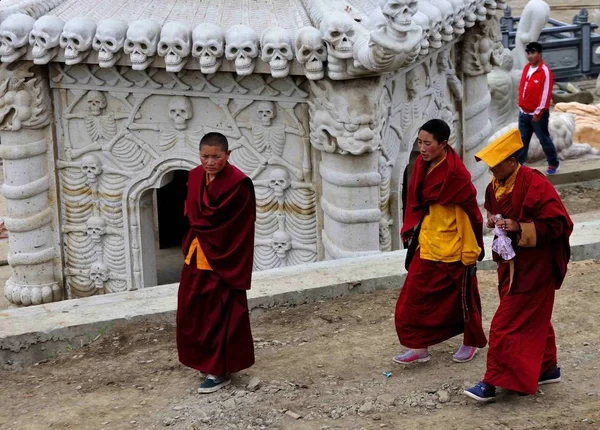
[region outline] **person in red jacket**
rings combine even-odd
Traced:
[[[550,105],[554,78],[551,69],[542,61],[542,45],[537,42],[531,42],[525,47],[529,64],[524,67],[519,85],[519,116],[518,125],[524,147],[519,156],[519,161],[522,165],[527,161],[528,149],[533,132],[537,136],[547,159],[548,164],[547,175],[555,174],[559,168],[559,162],[556,149],[548,130]]]

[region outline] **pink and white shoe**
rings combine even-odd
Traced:
[[[479,348],[462,345],[453,356],[453,361],[459,363],[464,363],[473,360],[476,355]]]
[[[402,354],[393,357],[393,361],[399,364],[408,365],[410,364],[421,363],[429,361],[431,357],[427,351],[419,354],[415,352],[415,351],[411,349]]]

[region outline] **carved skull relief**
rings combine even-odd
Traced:
[[[101,115],[103,109],[105,109],[107,105],[107,101],[105,95],[98,91],[93,90],[88,92],[87,97],[87,101],[88,109],[93,116],[97,116]]]
[[[271,126],[272,122],[276,115],[276,107],[274,103],[269,101],[265,102],[260,102],[257,106],[257,118],[261,121],[262,125],[267,127]]]
[[[29,16],[24,14],[19,13],[8,16],[0,25],[0,54],[2,62],[13,62],[26,54],[28,46],[28,40],[29,34],[33,27],[35,20]]]
[[[298,61],[304,68],[305,74],[307,78],[313,80],[324,78],[324,63],[327,57],[327,50],[321,33],[318,29],[308,26],[300,29],[297,34],[296,45],[296,57]]]
[[[287,258],[287,253],[291,250],[292,246],[292,239],[290,235],[286,232],[282,230],[278,230],[273,234],[272,241],[272,248],[275,252],[278,257],[283,260]]]
[[[72,65],[80,63],[89,55],[89,51],[91,47],[96,30],[96,24],[93,19],[86,17],[80,17],[69,20],[64,26],[61,37],[60,45],[64,50],[65,60],[65,64]]]
[[[65,24],[63,20],[55,16],[49,15],[45,15],[38,19],[35,23],[29,35],[29,42],[32,48],[33,63],[41,65],[46,64],[50,61],[57,55],[60,42],[60,37]]]
[[[86,223],[86,234],[91,238],[92,242],[96,243],[100,243],[102,239],[102,236],[106,234],[106,226],[107,228],[106,222],[102,217],[96,216],[91,216]]]
[[[90,267],[90,278],[93,282],[95,287],[103,292],[104,288],[104,283],[110,278],[110,273],[108,268],[103,262],[95,261]]]
[[[450,0],[454,10],[454,22],[453,24],[454,28],[454,32],[456,35],[460,35],[464,34],[465,30],[465,23],[464,18],[465,16],[466,6],[463,0]]]
[[[287,30],[279,27],[271,27],[264,32],[261,42],[262,50],[262,61],[269,63],[272,76],[276,78],[286,77],[289,73],[290,69],[290,63],[293,59],[294,55],[291,42],[291,38]]]
[[[412,18],[418,9],[416,0],[380,0],[379,3],[389,26],[393,29],[399,32],[406,32],[412,29]]]
[[[353,48],[356,34],[354,28],[354,22],[346,13],[340,12],[332,12],[325,16],[320,27],[323,37],[328,47],[328,54],[339,59],[351,59],[353,56]]]
[[[442,44],[442,36],[441,32],[443,23],[442,18],[440,11],[429,3],[424,1],[418,3],[419,11],[423,13],[428,17],[429,21],[429,26],[430,30],[429,37],[429,44],[432,49],[437,49],[441,48]]]
[[[126,39],[124,49],[125,54],[130,56],[130,60],[132,65],[132,69],[137,70],[145,70],[153,60],[153,56],[157,53],[157,46],[161,30],[161,25],[152,19],[134,21],[129,26]]]
[[[286,169],[276,168],[271,171],[269,177],[269,186],[273,191],[276,197],[283,197],[286,191],[289,187],[291,183],[289,173]]]
[[[421,27],[423,31],[421,42],[421,49],[419,52],[419,56],[425,56],[429,54],[429,50],[430,46],[429,40],[431,31],[430,26],[429,19],[426,15],[419,11],[413,16],[413,22],[417,25]]]
[[[193,113],[193,109],[191,101],[187,97],[181,96],[176,96],[171,99],[169,106],[169,116],[173,121],[177,130],[183,130],[187,128],[186,121],[192,118]]]
[[[114,66],[121,56],[121,50],[124,46],[127,29],[128,27],[126,22],[120,20],[110,19],[106,19],[99,22],[98,27],[93,42],[93,49],[98,52],[98,58],[100,67],[107,68]]]
[[[435,7],[439,10],[442,18],[442,29],[441,33],[443,41],[449,42],[453,40],[454,26],[454,10],[451,3],[446,0],[436,0],[434,1],[429,1],[430,4]]]
[[[92,184],[97,182],[103,170],[101,160],[96,156],[92,154],[88,154],[83,157],[81,161],[81,169],[82,173],[86,175],[88,184]]]
[[[477,20],[477,16],[475,15],[475,11],[477,8],[477,3],[473,0],[463,0],[465,8],[465,15],[464,19],[466,28],[470,28],[474,26]]]
[[[249,27],[242,25],[232,26],[227,32],[226,37],[226,58],[231,61],[234,61],[237,74],[243,76],[249,75],[253,73],[255,65],[255,61],[259,54],[258,43],[258,38],[254,30]]]
[[[193,44],[192,55],[199,59],[200,67],[201,72],[205,74],[212,74],[216,73],[221,65],[225,50],[225,35],[219,26],[209,23],[202,23],[195,28],[192,35]]]
[[[166,65],[167,72],[178,72],[182,70],[186,63],[186,57],[191,53],[191,31],[187,25],[181,22],[172,21],[167,23],[162,27],[160,40],[158,46],[158,54],[163,57]]]

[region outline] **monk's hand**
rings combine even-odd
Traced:
[[[495,217],[496,216],[492,215],[487,218],[487,225],[486,223],[487,228],[493,228],[496,224]]]
[[[519,223],[513,220],[509,219],[503,219],[501,220],[500,220],[495,223],[496,227],[497,227],[507,232],[520,232],[521,228]]]

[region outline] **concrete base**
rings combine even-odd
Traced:
[[[0,312],[0,367],[14,369],[47,359],[60,352],[90,343],[118,325],[136,321],[147,321],[150,325],[166,321],[173,323],[176,309],[177,283],[140,290],[79,299],[23,308],[10,309]],[[252,289],[249,293],[249,305],[252,311],[280,305],[294,305],[352,294],[370,292],[383,289],[400,289],[406,275],[404,268],[405,250],[357,258],[321,262],[306,266],[299,266],[254,273]],[[571,239],[573,261],[600,258],[600,221],[578,223]],[[491,237],[486,237],[486,259],[477,266],[482,270],[492,270],[497,266],[491,259]]]

